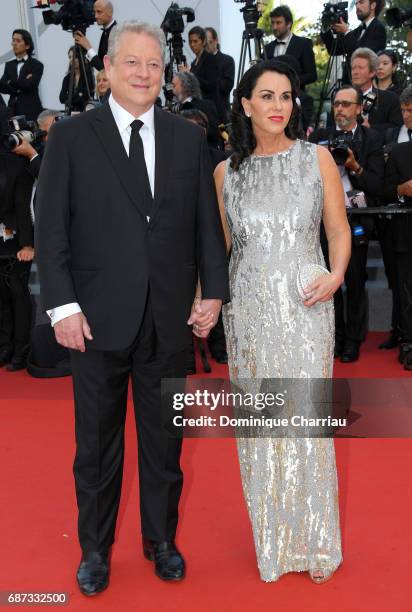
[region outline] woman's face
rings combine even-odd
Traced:
[[[193,53],[197,56],[201,52],[204,47],[204,43],[201,38],[197,35],[193,34],[189,36],[189,45]]]
[[[379,64],[377,72],[377,79],[384,79],[392,76],[397,67],[393,63],[389,56],[383,53],[379,58]]]
[[[70,65],[72,64],[73,58],[73,51],[71,50],[68,52],[68,56]],[[79,61],[77,57],[75,59],[75,68],[76,70],[79,69]]]
[[[255,134],[261,132],[276,135],[283,133],[289,122],[293,109],[292,89],[290,81],[285,75],[271,71],[267,71],[259,77],[250,99],[242,98],[242,105],[246,114],[250,116]]]
[[[97,90],[99,94],[99,95],[103,95],[108,91],[109,87],[109,81],[105,72],[101,73],[99,73],[96,80],[97,86]]]

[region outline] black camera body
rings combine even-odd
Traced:
[[[88,27],[95,23],[95,18],[93,8],[95,0],[56,0],[62,6],[58,11],[50,10],[43,11],[43,18],[45,25],[61,25],[63,30],[72,32],[79,31],[85,33]],[[51,0],[40,0],[37,8],[49,8],[52,3]]]
[[[245,3],[245,6],[240,10],[243,14],[245,25],[245,29],[248,31],[256,30],[258,27],[258,22],[261,16],[261,12],[259,10],[255,1],[253,0],[233,0],[237,3]]]
[[[186,16],[188,23],[195,21],[195,13],[193,9],[188,7],[180,8],[177,3],[172,3],[168,9],[162,22],[161,27],[165,34],[178,35],[183,33],[185,28],[185,24],[182,16]]]
[[[324,4],[324,7],[321,18],[322,28],[325,31],[331,28],[334,24],[340,23],[341,19],[346,23],[348,23],[349,16],[348,15],[348,8],[349,4],[346,0],[335,4],[329,2],[329,3]]]
[[[364,115],[368,115],[374,107],[377,101],[377,93],[373,91],[369,92],[364,98],[362,108],[362,114]]]
[[[337,165],[344,165],[349,157],[349,149],[353,150],[353,143],[354,141],[352,132],[337,131],[330,136],[328,143],[328,148],[331,153],[334,160]]]
[[[32,144],[35,148],[40,146],[45,132],[39,128],[35,121],[28,121],[25,116],[21,115],[22,116],[15,116],[8,121],[8,128],[6,133],[0,136],[0,144],[3,149],[9,152],[13,151],[18,146],[24,141]]]
[[[397,28],[404,26],[412,27],[412,8],[404,8],[394,7],[386,10],[385,16],[387,23],[390,27]]]

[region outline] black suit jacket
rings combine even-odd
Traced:
[[[6,63],[4,73],[0,80],[0,92],[10,95],[8,106],[12,115],[25,115],[28,120],[35,120],[42,110],[42,106],[38,91],[39,84],[42,77],[44,68],[42,63],[30,56],[22,67],[18,76],[17,71],[17,60],[12,60]]]
[[[384,196],[387,203],[391,203],[399,201],[397,187],[401,184],[412,179],[412,142],[394,144],[386,165],[385,174]],[[392,234],[395,251],[412,253],[412,221],[411,214],[399,214],[392,217]],[[412,198],[405,197],[404,205],[412,208]]]
[[[229,55],[223,53],[219,50],[215,56],[218,66],[219,78],[218,82],[219,94],[219,120],[226,123],[228,119],[228,114],[230,111],[230,95],[234,86],[235,76],[235,63],[233,58]]]
[[[191,342],[191,331],[187,324],[198,278],[205,298],[229,299],[227,260],[223,235],[206,140],[202,128],[155,107],[155,195],[149,224],[147,220],[145,196],[136,189],[135,169],[127,155],[109,105],[105,105],[55,125],[50,133],[38,182],[36,218],[36,254],[41,283],[43,307],[49,309],[72,302],[78,302],[90,323],[94,339],[89,346],[101,350],[119,350],[130,345],[138,333],[150,286],[150,297],[159,344],[169,352],[183,350]]]
[[[74,89],[72,99],[72,110],[76,112],[83,112],[88,101],[93,99],[94,93],[94,80],[92,72],[90,68],[86,68],[87,80],[87,85],[82,73],[78,82]],[[64,77],[60,94],[59,99],[62,104],[66,104],[69,98],[70,72]],[[89,97],[88,88],[90,93]]]
[[[118,23],[115,21],[110,27],[110,28],[103,30],[100,40],[99,45],[98,52],[96,56],[90,61],[90,65],[94,68],[99,71],[104,68],[103,58],[107,54],[108,48],[109,37],[113,27]]]
[[[207,136],[208,142],[212,145],[216,147],[219,145],[220,138],[218,112],[215,103],[210,100],[195,98],[190,101],[186,101],[180,105],[181,110],[189,110],[196,109],[201,111],[208,117],[209,125]]]
[[[369,114],[369,122],[372,128],[380,132],[382,139],[387,129],[393,127],[399,127],[403,125],[403,120],[400,105],[399,97],[394,92],[376,89],[374,87],[373,91],[378,95],[376,101],[372,109]]]
[[[337,39],[336,55],[347,55],[349,62],[353,52],[358,48],[365,47],[377,52],[386,48],[386,44],[387,38],[386,33],[386,29],[382,22],[375,18],[370,24],[361,39],[358,39],[362,31],[362,24],[345,35],[338,34]],[[326,32],[322,32],[321,37],[329,52],[331,54],[334,40],[331,30]]]
[[[294,57],[299,61],[300,69],[300,81],[302,90],[308,84],[315,82],[317,79],[317,72],[315,58],[313,48],[313,44],[311,40],[306,38],[293,35],[286,50],[287,55],[290,55]],[[276,45],[276,41],[273,41],[265,47],[268,60],[269,59],[273,59]]]
[[[199,82],[203,98],[213,101],[216,105],[216,108],[219,109],[220,102],[218,85],[219,77],[219,73],[218,62],[215,56],[204,50],[202,53],[197,65],[194,60],[191,65],[191,71],[197,78]]]
[[[30,211],[30,205],[32,190],[33,180],[27,171],[27,161],[11,153],[0,152],[0,223],[4,223],[5,226],[16,231],[17,245],[13,240],[15,249],[18,244],[19,249],[25,246],[33,246],[33,226]],[[0,239],[1,252],[8,249],[9,241],[4,242]]]

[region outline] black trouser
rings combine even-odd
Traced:
[[[376,217],[375,222],[375,227],[377,231],[378,239],[380,244],[384,266],[389,288],[392,293],[392,305],[391,328],[393,332],[399,333],[400,322],[399,319],[399,297],[398,278],[396,264],[396,253],[394,247],[395,239],[393,225],[393,219]]]
[[[78,528],[80,545],[83,550],[105,550],[114,542],[115,527],[121,491],[124,453],[124,432],[129,374],[131,373],[138,443],[141,527],[143,536],[154,541],[174,540],[178,519],[178,506],[183,483],[183,475],[180,468],[181,439],[170,437],[163,425],[165,416],[161,406],[161,378],[184,378],[186,371],[186,350],[173,354],[159,350],[149,299],[143,321],[135,341],[131,347],[118,351],[100,351],[88,350],[84,353],[71,350],[71,357],[74,385],[77,450],[74,465],[77,499],[79,511]],[[168,419],[172,416],[170,406]]]
[[[226,352],[226,341],[223,323],[222,316],[221,311],[216,325],[212,329],[209,334],[208,341],[208,345],[212,355],[215,355],[222,352]]]
[[[0,258],[0,347],[9,349],[15,354],[17,354],[25,349],[29,343],[31,323],[32,309],[29,287],[29,282],[31,262],[21,262],[14,258]]]
[[[396,252],[396,262],[398,278],[400,313],[400,324],[401,338],[403,342],[412,343],[412,253],[408,252]]]

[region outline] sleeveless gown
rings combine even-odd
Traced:
[[[334,317],[332,301],[317,304],[310,308],[305,307],[298,295],[296,280],[299,263],[312,262],[324,265],[319,238],[323,201],[323,188],[316,145],[297,140],[287,151],[268,156],[250,156],[243,161],[238,172],[232,170],[227,162],[223,190],[226,215],[232,238],[232,252],[230,264],[231,302],[223,307],[223,317],[228,349],[230,379],[301,378],[328,378],[332,376],[334,340]],[[325,438],[238,438],[237,443],[243,489],[252,525],[260,578],[265,581],[275,581],[284,573],[320,569],[333,572],[342,562],[334,440]]]

